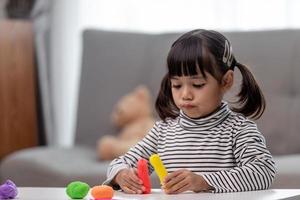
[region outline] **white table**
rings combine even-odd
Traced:
[[[258,191],[248,192],[226,193],[215,194],[211,193],[197,193],[187,192],[182,194],[172,195],[167,195],[163,193],[160,189],[152,189],[152,193],[145,195],[131,195],[120,192],[115,192],[113,199],[116,200],[169,200],[173,199],[178,200],[232,200],[269,200],[290,198],[294,200],[300,199],[300,189],[277,189]],[[68,200],[69,198],[65,192],[65,188],[50,188],[28,187],[18,187],[19,193],[16,199],[21,200]],[[90,193],[84,200],[90,200],[91,198]]]

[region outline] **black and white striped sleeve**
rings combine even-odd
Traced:
[[[245,120],[241,127],[240,131],[239,129],[234,136],[233,143],[233,151],[237,166],[231,169],[203,175],[204,179],[208,182],[208,184],[215,188],[214,192],[232,192],[243,191],[260,190],[269,188],[275,176],[275,164],[269,151],[267,150],[265,140],[261,133],[258,131],[255,123],[249,120]]]
[[[159,135],[159,126],[160,122],[156,122],[152,129],[149,132],[145,137],[127,152],[126,154],[119,157],[113,160],[110,164],[107,171],[107,180],[102,184],[110,184],[110,183],[115,176],[121,169],[128,168],[136,168],[138,160],[141,158],[148,160],[151,155],[157,152],[157,146]],[[150,173],[152,170],[151,168]]]

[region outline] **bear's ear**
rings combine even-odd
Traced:
[[[150,93],[148,89],[145,85],[140,85],[136,87],[134,91],[134,94],[140,99],[149,99],[150,97]]]

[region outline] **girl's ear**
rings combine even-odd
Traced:
[[[224,94],[232,87],[234,79],[234,74],[233,70],[228,70],[225,74],[222,79],[221,85],[222,91]]]

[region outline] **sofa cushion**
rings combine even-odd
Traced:
[[[300,187],[300,172],[299,168],[300,162],[300,155],[298,154],[290,154],[292,155],[279,156],[275,156],[274,159],[276,164],[277,172],[278,172],[276,176],[275,177],[273,185],[272,183],[272,188],[277,189],[299,189]]]
[[[107,169],[110,161],[98,161],[95,150],[91,148],[81,146],[77,146],[72,148],[42,147],[29,148],[25,150],[18,151],[5,158],[1,163],[0,168],[0,172],[6,172],[0,175],[0,180],[4,181],[4,180],[9,179],[13,180],[17,186],[32,187],[66,187],[67,184],[73,181],[82,181],[87,183],[91,186],[100,185],[105,181]],[[155,173],[152,173],[151,178],[152,187],[159,188],[160,186],[159,180]]]
[[[65,187],[69,182],[77,180],[84,181],[91,185],[101,184],[105,179],[107,169],[109,162],[99,162],[94,149],[84,147],[62,148],[38,147],[40,148],[31,148],[16,152],[5,159],[1,162],[1,167],[0,171],[6,173],[1,175],[1,180],[9,179],[13,180],[18,186],[30,186]]]
[[[233,45],[233,50],[238,61],[248,66],[253,73],[259,83],[266,98],[267,105],[266,110],[261,119],[257,120],[258,127],[266,138],[267,144],[272,154],[277,155],[300,153],[300,146],[296,141],[300,141],[300,123],[298,122],[300,118],[300,82],[299,78],[300,70],[300,30],[277,30],[275,31],[263,31],[241,32],[231,32],[225,33]],[[239,70],[236,70],[236,75],[240,81]]]

